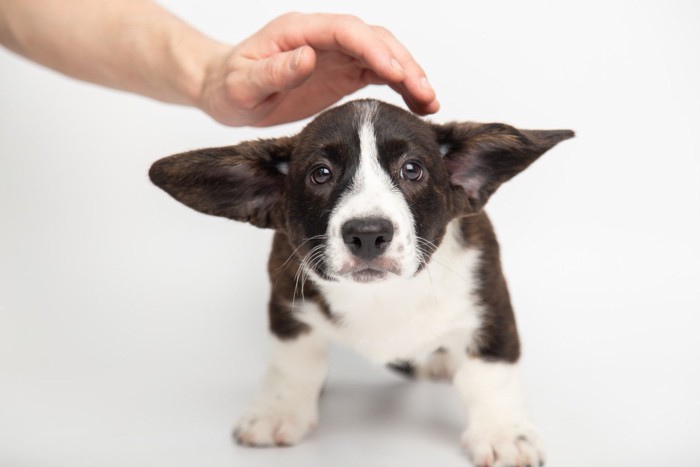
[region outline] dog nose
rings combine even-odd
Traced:
[[[371,218],[364,218],[352,219],[344,223],[342,227],[342,235],[345,243],[353,255],[366,260],[370,260],[378,256],[384,252],[392,240],[394,231],[392,222],[384,218],[373,217]]]

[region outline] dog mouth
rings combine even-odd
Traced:
[[[354,281],[360,283],[366,283],[382,281],[391,275],[395,275],[399,276],[401,273],[401,269],[395,261],[385,258],[382,259],[371,261],[354,262],[345,266],[338,271],[339,276],[350,278]]]
[[[371,268],[367,268],[354,272],[350,274],[353,280],[359,283],[366,283],[383,280],[387,276],[388,272]]]

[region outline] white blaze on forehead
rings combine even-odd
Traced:
[[[394,227],[394,237],[384,256],[396,261],[400,265],[401,275],[410,275],[416,272],[418,264],[413,216],[402,193],[393,183],[389,174],[382,168],[377,143],[375,122],[378,108],[375,102],[363,102],[355,104],[359,142],[359,163],[350,188],[339,200],[333,211],[329,222],[328,233],[329,242],[327,252],[331,272],[339,270],[354,260],[342,239],[342,225],[349,220],[371,217],[379,217],[389,219]]]
[[[376,103],[363,103],[360,113],[359,124],[360,156],[360,163],[353,180],[353,190],[356,194],[368,197],[381,194],[392,193],[396,191],[388,175],[382,168],[379,162],[379,157],[374,126],[374,120],[377,107]]]

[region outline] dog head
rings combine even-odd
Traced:
[[[307,272],[319,280],[366,282],[413,276],[429,261],[431,253],[440,243],[450,220],[479,212],[496,189],[525,168],[554,145],[573,136],[570,130],[535,131],[521,130],[502,124],[452,123],[442,125],[429,123],[400,108],[372,100],[349,102],[320,114],[297,135],[276,139],[245,142],[235,146],[194,151],[167,157],[156,162],[150,169],[150,180],[179,201],[198,211],[284,232]]]

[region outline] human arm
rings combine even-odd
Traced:
[[[198,107],[223,124],[264,126],[296,120],[312,115],[367,84],[388,84],[403,96],[410,109],[421,114],[435,112],[439,106],[422,70],[405,48],[385,29],[368,25],[357,18],[341,15],[291,13],[277,18],[253,35],[234,46],[215,41],[194,29],[158,5],[148,0],[122,0],[114,2],[90,0],[0,0],[0,43],[28,58],[75,78],[148,96],[162,101]]]

